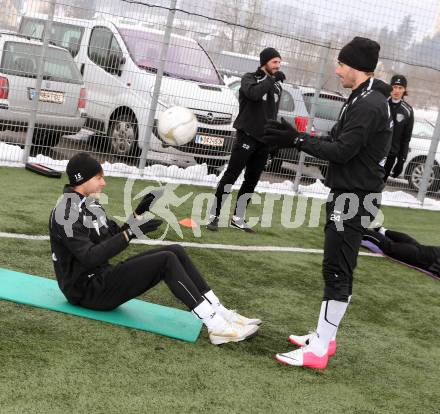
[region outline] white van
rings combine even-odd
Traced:
[[[87,127],[105,134],[110,152],[123,156],[139,154],[145,142],[148,117],[164,33],[144,26],[102,21],[92,21],[67,18],[56,18],[52,25],[52,32],[49,38],[51,43],[67,48],[71,53],[83,76],[87,91]],[[157,111],[163,111],[171,106],[179,105],[192,108],[199,122],[199,130],[194,140],[185,146],[171,147],[165,144],[154,131],[151,137],[149,159],[182,166],[205,162],[213,166],[225,162],[228,158],[235,135],[232,124],[238,112],[238,102],[230,89],[226,86],[208,55],[196,41],[188,37],[172,35],[168,51],[168,56]],[[22,17],[19,32],[42,39],[45,19],[35,17]]]

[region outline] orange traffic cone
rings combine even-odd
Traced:
[[[180,224],[185,227],[191,228],[195,228],[199,226],[198,225],[196,221],[195,221],[191,218],[187,218],[180,220],[179,223]]]

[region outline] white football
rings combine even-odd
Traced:
[[[174,146],[184,145],[191,141],[196,136],[198,123],[195,114],[189,108],[178,106],[174,106],[161,113],[158,118],[157,130],[160,137],[168,144]]]

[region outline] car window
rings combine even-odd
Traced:
[[[114,35],[108,28],[102,27],[97,27],[93,29],[90,40],[88,50],[88,54],[90,59],[109,73],[115,73],[115,71],[119,69],[120,64],[120,60],[122,57],[122,51]]]
[[[78,54],[84,30],[84,28],[77,26],[56,22],[52,22],[51,33],[49,39],[52,44],[68,49],[72,56],[74,57]],[[44,21],[39,19],[32,19],[24,17],[22,20],[19,31],[21,33],[35,38],[42,39],[44,30]]]
[[[110,45],[109,54],[108,60],[110,69],[112,68],[116,70],[116,69],[120,69],[119,68],[123,54],[118,42],[115,36],[112,33],[112,37]]]
[[[8,41],[4,46],[0,68],[0,72],[16,76],[29,77],[34,78],[38,75],[39,64],[42,46],[24,43]],[[82,79],[78,69],[69,53],[65,50],[49,47],[46,53],[43,74],[43,78],[45,79],[70,83],[82,83]]]
[[[280,100],[279,110],[289,112],[293,112],[295,108],[295,105],[294,100],[292,96],[289,92],[284,89],[283,88]]]
[[[315,116],[320,118],[333,121],[337,121],[339,116],[340,111],[345,101],[344,98],[331,95],[320,94],[320,95],[317,101],[316,108]],[[311,112],[311,107],[314,95],[313,93],[305,93],[303,95],[306,106],[309,113]]]
[[[168,48],[167,59],[165,63],[164,72],[165,76],[211,84],[222,85],[224,84],[209,56],[206,52],[197,42],[184,38],[172,36]],[[135,29],[117,28],[134,62],[141,68],[153,73],[157,72],[164,40],[164,34],[159,32],[147,31]]]

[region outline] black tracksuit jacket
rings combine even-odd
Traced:
[[[413,129],[414,121],[414,115],[412,107],[409,104],[402,100],[397,103],[393,103],[391,98],[389,98],[389,103],[394,124],[392,143],[389,155],[394,156],[404,161],[406,160]]]
[[[330,136],[322,137],[314,137],[306,134],[302,140],[301,150],[319,158],[329,161],[329,165],[325,183],[332,191],[371,193],[381,192],[384,186],[384,165],[391,146],[392,132],[392,120],[387,99],[392,88],[382,81],[370,78],[353,91],[341,110],[338,121],[332,129]]]
[[[71,303],[77,304],[83,296],[85,288],[90,278],[97,277],[112,268],[108,261],[127,247],[128,243],[119,226],[113,221],[108,219],[102,206],[95,200],[75,192],[70,186],[66,185],[63,196],[52,211],[49,222],[49,229],[53,264],[60,289]]]
[[[242,77],[241,86],[239,92],[239,113],[233,125],[236,129],[244,132],[261,142],[264,134],[264,126],[268,120],[277,118],[280,99],[282,91],[280,83],[259,68],[255,73],[247,73]]]

